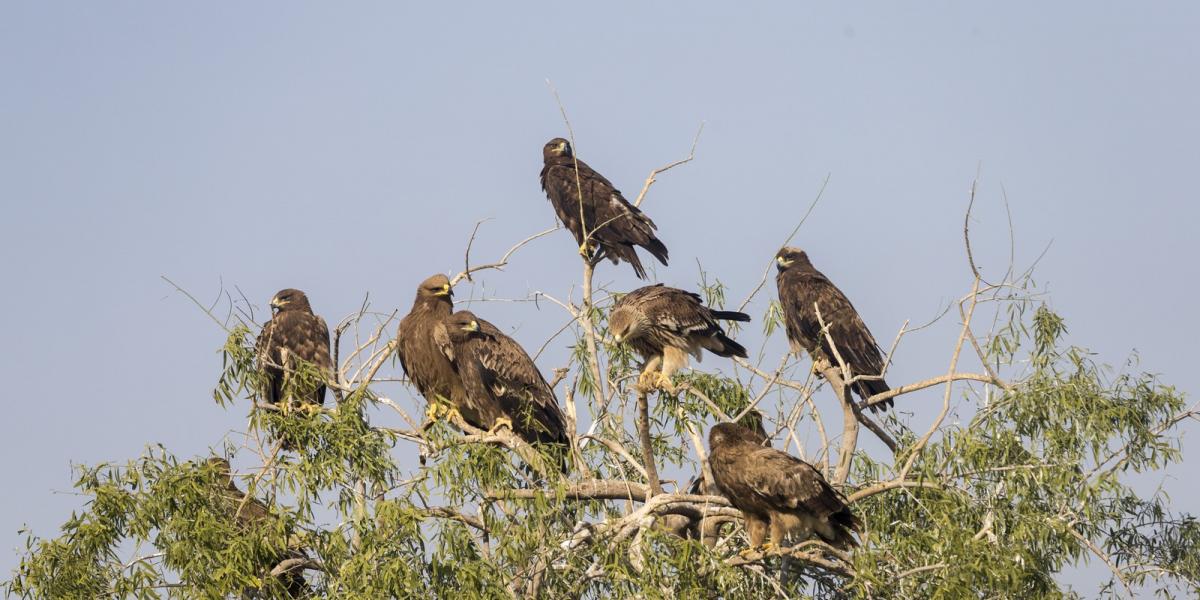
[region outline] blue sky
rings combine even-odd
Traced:
[[[1012,209],[1016,264],[1026,267],[1050,244],[1034,275],[1077,342],[1118,366],[1136,349],[1142,366],[1193,395],[1197,240],[1195,236],[1200,94],[1200,9],[1192,3],[963,3],[812,5],[754,9],[706,2],[677,7],[655,4],[434,5],[279,3],[207,5],[115,3],[13,2],[0,6],[0,235],[4,353],[0,374],[9,385],[9,416],[1,422],[5,473],[22,484],[0,496],[3,572],[15,565],[21,524],[49,536],[81,499],[70,494],[71,464],[136,457],[147,443],[161,442],[183,457],[201,454],[244,423],[244,407],[224,410],[210,401],[224,333],[159,277],[165,275],[204,299],[236,286],[261,307],[281,287],[300,287],[331,322],[357,309],[368,292],[377,310],[407,309],[417,282],[433,272],[457,272],[473,225],[487,217],[474,251],[483,260],[555,221],[537,183],[541,145],[566,129],[545,80],[553,80],[572,119],[579,155],[632,196],[651,169],[686,155],[698,125],[706,123],[694,162],[662,176],[644,205],[671,251],[671,266],[653,271],[660,282],[692,287],[701,263],[740,300],[828,178],[826,193],[796,240],[849,295],[882,340],[907,321],[924,322],[969,288],[960,228],[971,180],[982,174],[973,232],[984,274],[1001,274],[1008,265],[1009,231],[1002,197]],[[572,242],[560,231],[527,246],[507,271],[483,276],[489,294],[521,298],[534,289],[566,295],[579,278]],[[908,381],[944,371],[955,332],[952,322],[904,340],[894,377]],[[553,307],[489,303],[471,307],[536,348],[566,320]],[[1182,478],[1200,457],[1192,447],[1186,464],[1142,483],[1171,491],[1178,507],[1198,512],[1196,483]],[[599,279],[618,291],[636,286],[630,269],[603,267]],[[911,399],[913,413],[934,414],[937,394]],[[540,361],[547,372],[566,356],[560,343]]]

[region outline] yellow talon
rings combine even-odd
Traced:
[[[456,407],[448,406],[438,403],[430,403],[426,412],[426,416],[429,421],[436,421],[440,419],[452,422],[462,420],[462,416]]]
[[[678,392],[677,391],[669,376],[660,373],[657,379],[656,385],[660,389],[672,395]]]
[[[494,421],[493,426],[488,431],[489,434],[495,434],[500,428],[504,427],[511,431],[513,430],[513,424],[510,418],[504,417],[500,417]]]
[[[655,372],[644,372],[639,375],[635,388],[639,393],[646,393],[653,390],[655,387]]]
[[[590,242],[585,241],[584,243],[580,245],[578,251],[581,256],[585,258],[590,258],[591,254],[590,247]]]

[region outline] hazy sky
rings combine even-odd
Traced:
[[[960,232],[970,182],[982,173],[973,230],[984,275],[999,276],[1008,266],[1009,232],[1002,196],[1011,206],[1017,265],[1027,266],[1052,242],[1034,277],[1070,327],[1071,341],[1093,349],[1098,360],[1120,366],[1136,350],[1144,368],[1194,395],[1197,271],[1195,174],[1200,166],[1200,8],[1195,3],[938,3],[799,6],[750,13],[726,3],[669,7],[659,4],[437,5],[277,3],[241,4],[7,2],[0,6],[0,235],[4,353],[0,373],[9,386],[9,414],[2,421],[4,473],[16,484],[0,495],[0,573],[15,566],[22,523],[49,537],[82,499],[71,494],[72,464],[138,457],[147,443],[160,442],[183,458],[205,453],[245,421],[245,405],[223,410],[211,401],[224,332],[159,277],[165,275],[206,300],[235,285],[261,308],[280,287],[306,289],[317,312],[336,322],[370,297],[376,310],[408,309],[417,282],[433,272],[458,272],[473,223],[488,216],[474,250],[480,260],[494,259],[515,241],[555,223],[537,182],[543,142],[566,131],[546,79],[553,80],[572,119],[579,155],[633,196],[651,169],[686,155],[698,125],[706,122],[695,161],[661,177],[644,206],[671,252],[671,267],[653,270],[659,282],[694,287],[700,262],[741,300],[829,176],[826,192],[796,241],[847,292],[880,339],[890,339],[906,320],[921,324],[970,288]],[[537,289],[566,296],[579,279],[573,241],[561,231],[526,246],[506,272],[484,275],[488,294],[513,298]],[[944,372],[956,331],[952,319],[903,341],[891,379],[909,381]],[[566,321],[553,305],[486,303],[472,307],[534,349]],[[1190,438],[1189,463],[1140,483],[1166,486],[1179,508],[1200,512],[1194,473],[1200,452]],[[637,285],[629,268],[603,266],[598,280],[619,291]],[[902,407],[928,419],[939,400],[936,394],[912,396]],[[545,371],[563,362],[565,342],[554,344],[539,361]],[[757,348],[761,329],[752,324],[742,340]],[[417,409],[422,405],[397,388],[394,396]],[[729,368],[711,357],[701,368]]]

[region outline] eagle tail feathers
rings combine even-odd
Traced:
[[[712,313],[715,319],[742,322],[747,322],[751,321],[751,318],[748,314],[736,311],[716,311],[715,309]]]
[[[876,380],[862,380],[855,382],[854,387],[857,394],[864,400],[876,394],[886,392],[891,389],[883,379]],[[894,404],[892,398],[885,401],[868,407],[874,412],[885,411],[891,408]]]
[[[640,245],[655,257],[660,262],[665,266],[668,265],[668,260],[669,256],[667,248],[660,240],[655,237],[651,236],[648,242]]]
[[[748,355],[746,348],[727,336],[723,333],[717,333],[716,338],[720,345],[718,349],[711,350],[719,356],[726,357],[738,356],[747,359]]]

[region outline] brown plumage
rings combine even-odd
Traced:
[[[609,329],[617,343],[626,343],[646,360],[638,381],[639,389],[647,390],[656,385],[669,391],[674,391],[670,378],[678,369],[688,366],[688,354],[701,361],[703,348],[721,357],[747,357],[746,349],[727,336],[716,320],[750,321],[749,314],[733,311],[717,311],[704,306],[698,294],[657,284],[639,288],[621,297],[614,305],[609,317]]]
[[[411,310],[399,324],[397,353],[403,369],[410,381],[432,406],[437,402],[445,402],[455,409],[472,425],[479,426],[477,417],[469,407],[467,394],[453,365],[442,352],[434,337],[435,331],[453,312],[453,294],[449,280],[445,275],[437,274],[428,278],[420,284]]]
[[[885,367],[882,353],[875,339],[847,297],[823,274],[814,268],[806,253],[800,249],[785,247],[776,255],[778,294],[785,322],[787,336],[794,352],[807,351],[814,361],[824,360],[834,367],[840,366],[819,323],[823,319],[841,357],[850,369],[852,375],[881,376]],[[885,380],[880,379],[859,379],[850,387],[863,399],[890,389]],[[872,410],[887,409],[893,405],[892,399],[870,406]],[[814,305],[820,306],[820,320]]]
[[[305,364],[316,369],[322,378],[328,379],[334,373],[330,353],[330,335],[325,321],[313,313],[307,297],[302,291],[294,289],[283,289],[271,299],[272,318],[263,327],[257,339],[258,367],[263,376],[263,400],[278,405],[290,391],[298,395],[297,401],[319,405],[323,404],[326,388],[323,381],[308,389],[299,389],[296,384],[303,383],[293,376]]]
[[[736,424],[722,423],[713,427],[710,433],[710,465],[716,485],[724,496],[743,513],[751,546],[760,547],[769,532],[770,542],[776,548],[781,547],[789,533],[798,541],[817,537],[835,547],[844,549],[858,545],[851,533],[861,530],[861,523],[852,513],[841,495],[829,485],[819,471],[807,463],[784,452],[763,445],[768,441],[762,435]]]
[[[667,515],[671,519],[666,521],[667,531],[685,539],[695,539],[701,541],[706,547],[713,547],[720,536],[722,526],[725,522],[725,517],[715,517]],[[752,409],[737,422],[757,436],[763,446],[770,447],[769,439],[764,427],[762,412]],[[725,496],[718,485],[711,479],[707,477],[703,469],[688,485],[687,494],[702,495]]]
[[[638,245],[649,252],[665,266],[668,262],[668,250],[655,234],[656,226],[645,214],[626,200],[609,181],[582,161],[575,158],[570,143],[563,138],[553,138],[543,148],[544,165],[540,175],[541,186],[552,204],[559,219],[575,238],[581,254],[598,259],[608,257],[615,265],[621,260],[630,263],[639,278],[646,279],[646,274],[635,249]]]
[[[233,518],[241,530],[248,530],[265,523],[275,517],[264,503],[252,496],[248,497],[234,483],[230,464],[225,458],[211,457],[206,462],[212,481],[212,489],[219,495],[226,514]],[[298,598],[307,597],[311,592],[300,568],[294,568],[279,575],[280,584],[286,589],[289,598]],[[284,550],[263,564],[264,574],[268,573],[284,560],[293,559],[308,559],[307,555],[302,548],[292,547]]]
[[[469,398],[469,403],[481,428],[490,429],[506,422],[518,436],[528,443],[568,444],[566,421],[553,391],[529,356],[519,344],[490,323],[477,317],[469,311],[459,311],[446,318],[434,334],[442,352],[455,367]]]

